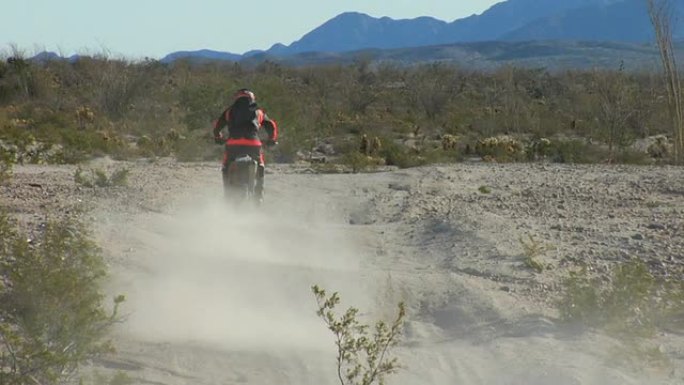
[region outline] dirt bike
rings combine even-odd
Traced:
[[[248,154],[239,154],[229,162],[227,171],[223,176],[224,197],[228,200],[237,204],[248,202],[253,202],[257,204],[261,204],[263,199],[257,192],[257,183],[259,168],[259,160],[252,155]],[[271,148],[279,143],[273,141],[266,141],[264,148]]]

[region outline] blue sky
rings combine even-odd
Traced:
[[[375,17],[410,18],[428,16],[447,21],[481,13],[499,0],[264,0],[252,1],[186,0],[2,0],[0,19],[0,48],[7,51],[12,43],[28,54],[48,50],[68,55],[75,53],[108,53],[113,56],[136,58],[148,57],[159,58],[170,52],[181,50],[211,49],[239,53],[254,49],[266,49],[275,43],[289,44],[329,19],[345,11],[363,12]]]

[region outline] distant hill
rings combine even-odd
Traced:
[[[644,0],[626,0],[600,7],[595,6],[573,9],[537,20],[500,37],[500,40],[550,40],[554,39],[634,42],[654,41],[653,28],[650,21]],[[676,38],[684,38],[684,23],[680,22],[673,32]],[[675,4],[675,12],[684,16],[684,1]]]
[[[509,0],[494,5],[480,15],[474,15],[448,23],[432,18],[424,17],[407,20],[394,20],[386,17],[378,18],[355,12],[344,13],[328,21],[288,46],[276,45],[266,52],[276,55],[286,55],[304,52],[342,52],[370,48],[399,48],[437,45],[461,42],[512,40],[585,40],[631,42],[646,42],[652,40],[650,23],[643,0]],[[684,12],[680,3],[679,8]]]
[[[288,46],[280,46],[271,48],[268,52],[274,54],[291,54],[305,52],[340,52],[356,50],[362,48],[393,48],[432,45],[438,40],[447,23],[430,17],[424,17],[408,20],[396,20],[386,17],[377,19],[361,13],[349,12],[337,16],[305,35],[299,40]]]
[[[205,49],[194,51],[180,51],[171,53],[159,60],[164,63],[172,62],[179,59],[190,59],[194,61],[209,60],[214,60],[237,61],[241,60],[243,56],[242,55],[225,52],[216,51]]]
[[[42,51],[28,59],[34,62],[43,63],[50,61],[57,60],[65,60],[70,62],[74,62],[79,60],[83,56],[79,55],[74,55],[67,57],[63,57],[55,52],[47,51]]]
[[[441,40],[448,42],[498,41],[502,36],[529,25],[533,25],[540,20],[575,9],[587,9],[591,7],[603,7],[621,0],[508,0],[495,4],[480,15],[475,15],[454,21],[446,27]],[[548,40],[548,38],[539,38],[543,40]]]
[[[524,42],[506,41],[489,41],[394,49],[367,49],[349,52],[308,52],[285,56],[280,56],[263,53],[241,60],[246,65],[256,64],[267,60],[291,66],[349,64],[360,61],[369,61],[375,63],[388,63],[398,65],[413,65],[428,62],[453,64],[468,69],[491,70],[507,65],[532,68],[543,68],[550,70],[609,68],[615,69],[623,67],[630,71],[659,69],[659,53],[654,45],[615,42],[549,41],[528,41]],[[678,51],[680,55],[679,60],[684,63],[684,42]]]

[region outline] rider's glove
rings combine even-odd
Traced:
[[[224,139],[220,136],[216,136],[215,138],[214,136],[214,142],[217,144],[222,144],[224,143]]]

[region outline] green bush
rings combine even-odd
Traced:
[[[377,162],[374,163],[373,158],[365,155],[358,152],[350,152],[345,154],[344,154],[340,160],[340,163],[350,168],[353,174],[354,173],[362,172],[367,170],[373,166],[377,166]]]
[[[108,312],[103,303],[102,283],[106,273],[105,265],[99,249],[91,240],[84,226],[74,221],[49,222],[40,236],[33,240],[15,230],[13,224],[5,214],[0,214],[0,384],[46,384],[57,383],[74,373],[83,361],[99,354],[111,351],[112,345],[104,340],[111,325],[118,320],[117,310],[124,297],[115,297],[113,309]]]
[[[614,162],[620,164],[646,165],[653,164],[654,162],[646,152],[639,151],[628,149],[623,149],[614,155]]]
[[[544,272],[545,266],[538,260],[552,247],[536,239],[531,235],[528,234],[527,239],[524,237],[519,237],[519,242],[523,251],[523,262],[526,267],[531,269],[538,273]]]
[[[558,163],[584,164],[585,163],[598,163],[603,162],[608,159],[608,151],[594,145],[588,143],[584,140],[578,139],[574,139],[570,140],[565,140],[553,141],[549,150],[551,160]]]
[[[226,94],[229,90],[218,84],[194,84],[182,89],[179,95],[179,100],[185,111],[184,123],[189,130],[209,130],[213,121],[217,118],[226,107],[225,103],[231,101]]]
[[[86,377],[82,377],[79,381],[79,385],[133,385],[135,382],[131,377],[124,372],[118,371],[113,375],[109,376],[96,372],[91,375]]]
[[[100,169],[90,169],[90,176],[86,176],[83,170],[79,166],[74,173],[74,182],[79,185],[86,187],[122,187],[128,185],[128,180],[129,170],[126,168],[120,168],[113,171],[111,175],[108,176],[104,170]]]
[[[524,160],[526,156],[525,148],[522,142],[515,138],[510,136],[503,135],[501,136],[484,138],[478,141],[475,146],[475,153],[484,159],[490,159],[499,162],[507,162]]]
[[[397,358],[391,356],[391,349],[399,343],[406,316],[406,311],[403,303],[399,303],[397,316],[393,322],[389,325],[382,321],[378,321],[369,333],[370,325],[362,324],[358,319],[358,309],[351,307],[341,316],[335,314],[334,309],[340,303],[340,298],[337,293],[327,296],[325,290],[313,285],[312,290],[318,304],[317,314],[325,323],[334,336],[337,349],[337,375],[341,385],[370,385],[375,383],[384,384],[384,380],[387,375],[394,373],[399,369],[399,363]]]
[[[674,327],[677,320],[684,315],[684,283],[677,280],[656,277],[642,260],[634,260],[615,266],[606,280],[591,275],[586,267],[574,272],[563,280],[563,296],[557,305],[562,319],[568,322],[580,324],[588,327],[601,328],[616,334],[626,336],[642,335],[647,336],[652,335],[656,330]]]
[[[385,159],[385,164],[389,166],[396,166],[400,168],[407,168],[425,165],[427,162],[426,158],[420,155],[418,151],[411,150],[406,147],[388,140],[383,140],[383,146],[378,155]]]
[[[481,185],[483,186],[478,187],[478,191],[483,194],[490,194],[492,191],[491,187],[485,185]]]
[[[175,155],[178,159],[199,160],[209,155],[199,150],[197,141],[157,141],[170,126],[184,133],[209,132],[212,122],[231,101],[231,95],[237,88],[250,87],[257,93],[258,103],[281,124],[281,146],[273,151],[273,160],[293,162],[323,138],[334,141],[362,133],[383,138],[383,157],[388,165],[411,167],[430,163],[459,161],[458,151],[448,153],[434,150],[431,145],[446,134],[467,138],[533,137],[542,138],[578,138],[596,141],[609,149],[563,141],[547,146],[541,142],[523,149],[516,144],[479,149],[480,157],[501,162],[543,159],[569,163],[588,163],[609,161],[641,163],[640,155],[628,153],[634,139],[670,132],[668,107],[660,86],[649,74],[631,74],[606,71],[568,71],[553,73],[544,70],[506,67],[490,71],[468,71],[446,64],[424,64],[408,68],[362,61],[347,65],[292,67],[270,62],[252,65],[217,62],[193,63],[182,61],[166,64],[151,60],[134,63],[102,57],[82,58],[75,62],[53,61],[39,64],[26,60],[19,60],[0,64],[0,140],[11,130],[17,144],[30,135],[43,147],[26,159],[30,162],[76,163],[94,156],[107,155],[117,158],[132,156],[146,157]],[[128,144],[132,138],[153,138],[147,146],[141,145],[136,153]],[[55,152],[59,152],[45,160],[38,152]],[[658,162],[670,162],[670,158],[661,156]]]
[[[0,184],[2,184],[9,180],[12,174],[12,169],[15,162],[14,154],[6,150],[2,147],[0,147]]]
[[[219,161],[222,157],[224,146],[215,144],[210,138],[208,133],[197,130],[189,133],[187,137],[181,140],[177,141],[174,145],[173,153],[176,159],[181,162],[204,161]]]

